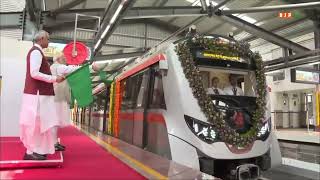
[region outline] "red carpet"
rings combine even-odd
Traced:
[[[28,179],[32,180],[37,179],[42,180],[46,179],[65,180],[77,180],[86,179],[90,180],[99,179],[145,179],[145,178],[123,163],[82,133],[73,127],[68,127],[60,130],[60,135],[61,143],[66,146],[66,150],[63,154],[64,161],[61,168],[40,168],[17,170],[0,171],[0,179]]]
[[[48,155],[47,160],[45,161],[32,161],[28,160],[28,161],[23,160],[23,157],[25,153],[25,149],[22,143],[19,138],[20,137],[0,137],[0,169],[4,168],[8,169],[17,168],[38,167],[43,167],[58,166],[62,164],[63,160],[62,155],[60,152],[56,152],[56,153],[52,155]]]
[[[0,137],[0,161],[20,160],[22,160],[26,150],[25,149],[22,143],[19,138],[20,137]],[[56,153],[52,155],[48,155],[48,160],[53,160],[60,159],[60,153],[56,152],[58,153]]]

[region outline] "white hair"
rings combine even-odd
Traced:
[[[40,40],[40,39],[45,37],[49,37],[49,33],[43,30],[41,30],[37,32],[34,37],[34,41],[36,42]]]

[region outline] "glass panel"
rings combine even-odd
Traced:
[[[252,116],[256,108],[256,80],[254,71],[247,70],[231,69],[227,69],[216,67],[212,68],[206,67],[200,67],[199,70],[205,72],[209,73],[209,88],[207,88],[207,94],[209,94],[213,102],[216,106],[222,113],[223,117],[230,127],[235,129],[240,133],[244,133],[248,131],[252,126]],[[205,84],[207,82],[202,82]]]
[[[255,73],[252,71],[243,71],[229,70],[210,68],[204,68],[206,69],[204,70],[209,72],[210,81],[209,86],[209,88],[207,88],[207,93],[210,94],[220,95],[239,96],[248,96],[255,97],[256,95],[256,84]],[[203,82],[203,84],[207,84],[207,82]],[[200,69],[202,71],[204,71],[201,67]]]
[[[141,81],[141,85],[139,89],[137,90],[139,90],[137,96],[136,106],[137,108],[142,107],[144,107],[145,104],[148,96],[148,85],[150,77],[150,71],[148,70],[146,71],[144,71],[142,75],[141,73],[141,78],[138,80]]]
[[[121,82],[121,86],[123,90],[122,94],[122,98],[121,109],[125,110],[126,109],[132,109],[134,108],[137,101],[137,97],[141,86],[143,75],[142,73],[141,73],[134,76],[127,78],[129,79],[124,80]]]
[[[154,82],[152,92],[152,94],[150,106],[152,108],[159,108],[166,109],[166,106],[164,96],[162,80],[162,76],[160,71],[159,71],[158,67],[155,67],[156,69],[154,73]]]

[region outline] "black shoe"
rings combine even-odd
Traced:
[[[45,157],[46,159],[47,157],[47,155],[46,154],[42,154],[34,153],[34,154]]]
[[[46,157],[45,157],[41,155],[36,153],[30,154],[26,154],[28,153],[25,154],[23,159],[26,160],[46,160]]]
[[[60,146],[64,148],[65,148],[65,146],[59,143],[54,144]]]
[[[55,151],[65,151],[65,147],[59,144],[55,144]]]

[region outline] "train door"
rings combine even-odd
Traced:
[[[149,151],[170,159],[171,159],[171,155],[170,148],[166,123],[164,118],[164,114],[166,110],[166,106],[164,96],[163,86],[162,79],[162,75],[158,65],[155,65],[152,69],[150,78],[150,82],[148,99],[148,103],[146,109],[146,116],[145,114],[147,124],[146,127],[147,136],[145,136],[145,140],[146,144],[145,149]]]
[[[136,131],[141,127],[140,124],[143,124],[143,107],[142,109],[143,103],[143,90],[148,88],[141,88],[144,77],[144,72],[139,72],[141,73],[136,74],[121,81],[120,86],[122,90],[122,95],[121,106],[119,116],[119,138],[131,144],[134,144],[141,147],[141,143],[138,142],[138,133],[142,134],[142,128],[140,133]]]
[[[149,95],[150,89],[150,80],[152,76],[152,71],[151,69],[147,69],[138,76],[139,79],[136,79],[137,84],[136,86],[137,94],[137,98],[134,111],[133,135],[133,144],[139,147],[144,148],[146,147],[146,145],[148,134],[147,112]]]
[[[312,93],[308,93],[304,94],[305,101],[305,105],[304,110],[306,113],[306,118],[305,123],[309,131],[309,127],[310,128],[314,128],[315,122],[315,116],[313,114],[313,109],[314,109],[313,105],[315,104],[314,101],[315,98],[314,98]],[[311,124],[311,127],[310,126]]]

